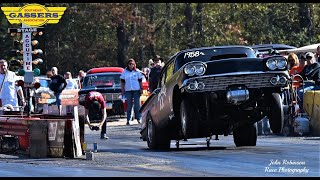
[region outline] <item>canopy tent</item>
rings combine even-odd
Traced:
[[[314,44],[310,45],[297,48],[293,49],[279,50],[280,53],[298,53],[311,52],[315,53],[317,49],[317,48],[320,44],[320,43],[316,43],[318,44]]]

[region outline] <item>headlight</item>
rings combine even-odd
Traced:
[[[276,59],[268,59],[266,63],[266,66],[271,70],[275,70],[277,67],[277,63]]]
[[[189,76],[193,76],[195,73],[195,67],[191,64],[189,64],[185,66],[184,70],[185,74],[187,74]]]
[[[199,76],[199,75],[203,75],[205,73],[206,69],[206,64],[205,64],[201,62],[192,62],[194,63],[187,64],[184,68],[184,73],[189,76],[191,76],[195,75],[195,74]]]
[[[195,74],[198,75],[203,75],[204,74],[206,69],[204,64],[200,63],[202,64],[196,64],[195,67]]]
[[[287,63],[286,59],[285,59],[281,57],[273,57],[275,58],[271,58],[267,60],[266,65],[270,70],[281,69],[285,69],[287,67]]]
[[[277,65],[278,69],[285,69],[287,66],[287,61],[286,60],[281,58],[282,59],[278,59],[277,61]]]

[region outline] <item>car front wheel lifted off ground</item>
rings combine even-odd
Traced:
[[[152,119],[149,114],[147,121],[147,143],[149,148],[152,149],[169,149],[170,147],[170,140],[166,132],[162,132],[158,130],[155,126],[153,121],[152,120]]]
[[[275,134],[280,134],[283,126],[284,120],[284,114],[282,100],[279,93],[272,93],[271,100],[270,108],[271,112],[271,116],[269,119],[270,123],[270,127],[272,131]]]
[[[184,138],[187,139],[193,137],[196,132],[196,130],[194,127],[194,122],[195,124],[193,117],[194,119],[194,110],[191,105],[190,101],[186,99],[183,99],[181,103],[180,109],[181,121],[181,128]]]

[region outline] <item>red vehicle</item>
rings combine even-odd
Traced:
[[[127,104],[126,102],[122,102],[120,78],[121,73],[124,71],[124,68],[118,67],[99,67],[97,68],[93,68],[87,71],[87,73],[82,83],[82,87],[78,93],[79,97],[79,104],[84,106],[84,100],[87,93],[94,90],[100,92],[104,97],[106,104],[108,116],[119,115],[125,115]],[[148,82],[144,79],[142,84],[144,89],[140,99],[142,104],[145,102],[149,95],[148,88]],[[93,119],[102,119],[97,117]]]
[[[121,93],[120,76],[124,69],[120,67],[100,67],[98,68],[93,68],[87,71],[87,73],[83,80],[82,87],[78,93],[79,97],[79,104],[84,105],[85,96],[89,92],[94,90],[100,92],[104,97],[106,104],[108,116],[119,115],[125,115],[122,99],[121,101]],[[100,117],[96,117],[93,119],[101,119]]]

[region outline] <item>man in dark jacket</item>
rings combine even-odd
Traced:
[[[59,114],[61,114],[61,102],[60,95],[63,90],[64,90],[67,85],[67,83],[63,76],[59,74],[58,73],[58,69],[56,67],[52,67],[51,69],[52,73],[51,82],[49,86],[49,88],[53,91],[56,98],[56,105],[58,106],[59,110]]]
[[[319,63],[315,61],[313,54],[314,53],[309,52],[305,54],[306,58],[307,64],[304,68],[301,73],[301,76],[306,80],[312,80],[314,81],[316,85],[320,85],[320,65]]]
[[[149,91],[152,92],[157,88],[157,86],[159,79],[162,68],[162,65],[163,59],[158,55],[157,54],[155,58],[153,58],[153,61],[155,65],[153,68],[151,68],[149,75]]]
[[[307,52],[305,55],[307,63],[307,64],[304,68],[301,73],[301,75],[305,81],[304,84],[304,86],[299,88],[298,90],[298,94],[300,101],[297,102],[299,102],[300,112],[303,112],[303,95],[305,91],[316,90],[320,90],[320,65],[317,61],[316,63],[314,55],[312,52]],[[315,82],[310,82],[310,80],[314,81]]]

